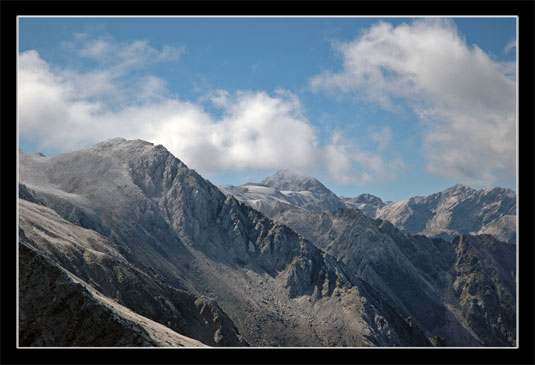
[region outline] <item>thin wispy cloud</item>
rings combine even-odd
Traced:
[[[387,148],[391,141],[392,135],[392,130],[389,126],[384,126],[379,128],[375,127],[368,127],[369,134],[369,138],[377,144],[377,150],[381,151]]]
[[[516,39],[512,39],[504,48],[504,53],[508,54],[512,49],[516,48]]]
[[[329,144],[324,147],[324,152],[323,156],[325,165],[332,178],[340,184],[349,184],[353,183],[368,184],[377,181],[389,181],[395,179],[400,171],[407,168],[401,158],[389,159],[384,158],[379,151],[384,148],[382,141],[377,139],[378,145],[378,151],[372,151],[360,148],[358,143],[347,138],[340,132],[335,132],[332,136]]]
[[[142,67],[151,64],[162,62],[177,61],[185,52],[185,47],[175,47],[164,45],[160,51],[150,46],[146,40],[137,40],[129,42],[118,42],[111,39],[99,38],[101,39],[89,39],[71,46],[77,51],[79,56],[88,58],[108,67],[112,66],[116,69],[124,72],[133,67]]]
[[[337,72],[326,72],[311,78],[310,83],[312,89],[331,92],[340,91],[375,103],[394,111],[397,105],[392,100],[400,98],[408,102],[413,111],[420,117],[424,154],[428,170],[435,174],[473,185],[494,184],[501,174],[514,174],[516,167],[516,92],[514,75],[504,70],[511,71],[515,62],[501,63],[492,60],[485,52],[475,45],[468,45],[452,21],[444,19],[426,19],[396,26],[382,21],[367,30],[351,42],[337,44],[336,49],[343,57],[342,69]]]

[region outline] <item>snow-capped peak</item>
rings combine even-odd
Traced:
[[[334,194],[315,178],[301,175],[287,169],[282,169],[273,175],[263,180],[261,184],[283,191],[307,191],[326,194]]]

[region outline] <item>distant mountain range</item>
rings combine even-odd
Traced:
[[[19,340],[21,346],[402,346],[514,346],[516,342],[516,246],[499,241],[491,235],[459,235],[450,241],[405,233],[386,220],[372,218],[328,190],[319,181],[282,171],[260,183],[218,188],[186,166],[163,147],[139,140],[116,139],[101,142],[93,147],[49,157],[36,153],[19,152]],[[487,209],[481,222],[494,222],[498,217]],[[373,196],[353,204],[374,204]],[[484,196],[477,201],[485,206]]]
[[[456,185],[444,191],[426,196],[413,197],[399,202],[385,202],[378,197],[364,193],[354,198],[338,197],[315,178],[301,176],[286,170],[282,170],[258,184],[250,183],[238,186],[219,186],[223,192],[234,195],[238,199],[272,218],[286,209],[320,211],[331,210],[343,207],[357,208],[370,217],[388,220],[403,232],[443,238],[450,241],[455,237],[462,234],[490,234],[507,243],[516,243],[516,195],[514,191],[498,187],[481,190],[477,190],[461,185]]]

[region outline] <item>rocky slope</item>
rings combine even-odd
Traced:
[[[420,234],[430,237],[440,237],[450,241],[459,234],[490,234],[502,241],[509,243],[516,243],[516,195],[513,190],[496,187],[483,190],[477,190],[461,185],[456,185],[442,192],[421,197],[414,197],[398,202],[384,201],[370,194],[362,194],[354,198],[338,197],[316,179],[293,174],[285,169],[267,178],[259,184],[249,183],[238,186],[227,185],[218,187],[225,193],[234,195],[236,198],[272,218],[283,211],[294,210],[298,213],[304,209],[317,212],[334,210],[342,207],[357,208],[370,217],[388,220],[405,233]]]
[[[365,194],[361,194],[354,198],[340,197],[340,198],[348,208],[356,208],[360,210],[365,214],[371,217],[375,218],[377,215],[377,211],[385,206],[389,202],[385,203],[379,198],[373,195],[364,193]]]
[[[391,305],[405,316],[409,316],[431,338],[440,338],[443,345],[452,346],[509,346],[515,343],[516,318],[515,289],[515,268],[516,246],[503,243],[488,235],[462,236],[462,241],[471,249],[465,250],[457,248],[459,237],[451,243],[441,239],[430,239],[421,235],[411,235],[403,233],[387,221],[371,219],[356,209],[345,209],[328,212],[298,212],[288,210],[276,216],[276,220],[284,223],[344,263],[346,268],[356,274],[385,295]],[[478,306],[484,296],[485,301],[492,304],[491,308],[481,312]],[[462,282],[478,282],[461,290]],[[473,303],[468,304],[466,291],[470,292]]]
[[[231,194],[241,201],[245,202],[250,206],[262,212],[268,216],[274,215],[279,211],[289,209],[298,209],[300,208],[313,211],[333,210],[345,206],[336,195],[315,178],[307,177],[296,174],[288,170],[280,170],[275,174],[265,179],[260,183],[249,183],[239,186],[228,185],[218,187],[226,194]]]
[[[360,209],[373,218],[379,218],[390,221],[397,227],[407,233],[422,234],[431,237],[440,237],[449,240],[460,234],[491,234],[501,241],[512,243],[516,243],[516,194],[512,190],[497,187],[493,188],[478,190],[462,185],[456,185],[444,191],[421,197],[413,197],[409,199],[397,202],[384,202],[377,197],[360,195],[350,200],[345,201],[346,205]]]
[[[175,307],[179,313],[209,314],[201,333],[217,345],[288,346],[427,346],[431,344],[418,326],[390,304],[385,296],[333,258],[284,225],[274,222],[230,196],[225,196],[213,185],[188,168],[161,146],[138,140],[113,139],[96,145],[91,148],[47,158],[37,154],[20,153],[20,196],[34,206],[21,212],[21,226],[25,236],[30,236],[34,246],[49,252],[54,261],[83,276],[100,293],[151,319],[198,340],[200,335],[192,329],[200,327],[167,309]],[[68,231],[74,238],[72,244],[65,244],[66,237],[60,240],[50,238],[52,231],[44,218],[54,213],[41,211],[32,218],[31,209],[36,209],[35,205],[51,209],[65,221],[55,225],[57,231]],[[164,303],[154,311],[149,310],[155,301]],[[73,235],[75,226],[85,230]],[[95,257],[91,250],[100,251]],[[80,249],[79,241],[86,242]]]
[[[19,346],[24,347],[72,346],[79,347],[95,346],[116,347],[128,346],[171,347],[204,347],[202,343],[179,334],[162,325],[140,315],[100,294],[92,287],[56,264],[25,241],[24,236],[19,247],[20,282],[19,303]]]
[[[32,249],[31,255],[47,257],[43,264],[43,271],[49,274],[51,269],[44,266],[55,266],[56,275],[73,278],[82,285],[72,286],[72,292],[80,297],[80,304],[87,295],[83,293],[82,286],[102,303],[101,298],[107,298],[106,301],[122,308],[128,308],[140,316],[152,319],[169,327],[166,331],[175,332],[194,338],[212,346],[239,346],[244,344],[232,322],[213,301],[203,297],[198,297],[177,288],[170,287],[142,266],[136,267],[128,262],[119,252],[116,244],[95,232],[70,223],[59,217],[57,213],[47,207],[21,199],[19,203],[19,238],[21,243]],[[39,283],[41,276],[37,275],[32,278],[32,287],[36,292],[25,292],[31,289],[21,280],[21,298],[27,298],[20,305],[22,314],[32,312],[34,317],[40,313],[32,303],[45,303],[49,300],[43,297],[47,293],[46,287],[54,284],[50,282]],[[31,340],[22,326],[21,342],[43,342],[49,345],[53,345],[52,339],[45,336]],[[20,265],[21,276],[35,274],[34,265],[21,260]],[[61,329],[67,324],[60,324],[55,327],[48,324],[49,329],[56,328]],[[77,345],[68,341],[55,343],[63,345]],[[25,321],[29,326],[36,325],[33,321]],[[119,341],[116,345],[121,346],[124,342]],[[56,338],[58,342],[66,339]],[[51,313],[51,321],[55,316]],[[151,342],[153,346],[159,342]]]
[[[288,203],[280,206],[256,204],[257,208],[273,219],[290,227],[323,250],[337,258],[345,264],[346,268],[365,280],[377,290],[383,293],[391,305],[404,315],[409,316],[436,343],[448,346],[509,346],[515,344],[515,264],[516,246],[503,243],[490,236],[463,236],[462,242],[477,242],[469,247],[477,247],[478,259],[473,260],[459,272],[458,262],[465,262],[467,255],[477,255],[456,249],[457,240],[452,243],[441,239],[431,239],[421,235],[412,235],[402,232],[389,222],[381,219],[374,220],[357,209],[342,208],[332,211],[313,211]],[[474,303],[479,303],[484,295],[488,303],[493,303],[492,308],[481,312],[476,304],[467,304],[466,294],[459,288],[460,282],[472,282],[475,276],[486,285],[471,285],[470,294],[478,298]],[[390,204],[368,194],[352,200],[349,204],[374,204],[380,209]],[[237,197],[252,206],[251,195],[240,186],[233,189],[238,192]],[[479,263],[482,256],[487,264],[483,270]],[[486,245],[476,246],[478,242],[486,242]],[[267,205],[270,209],[262,210]]]
[[[515,343],[516,333],[516,313],[513,309],[516,304],[516,282],[515,278],[516,264],[516,256],[514,251],[510,249],[510,245],[505,244],[488,235],[464,236],[454,238],[453,243],[456,255],[455,263],[451,271],[450,289],[459,299],[459,311],[468,324],[478,336],[481,342],[496,346],[501,346]]]

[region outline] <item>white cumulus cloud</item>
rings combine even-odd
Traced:
[[[182,100],[169,93],[165,81],[152,75],[135,76],[124,69],[119,74],[114,71],[124,61],[120,58],[113,61],[106,59],[110,54],[121,52],[129,54],[142,65],[147,55],[155,55],[153,49],[145,43],[119,44],[107,41],[88,41],[80,54],[97,59],[102,63],[98,68],[84,72],[51,66],[34,50],[19,54],[18,85],[19,130],[21,135],[37,142],[39,148],[67,151],[96,143],[109,138],[120,137],[130,139],[139,138],[163,145],[189,166],[205,174],[250,168],[271,170],[285,168],[312,174],[321,171],[328,171],[336,182],[343,184],[358,182],[364,183],[393,176],[387,172],[391,164],[372,152],[359,149],[335,134],[325,146],[318,143],[319,130],[309,122],[299,98],[290,91],[281,89],[268,93],[264,91],[236,91],[215,90],[203,99],[222,112],[215,116],[200,103]],[[164,48],[158,55],[162,59],[173,53]]]
[[[393,25],[382,21],[368,29],[351,42],[337,44],[336,48],[343,55],[343,68],[338,72],[326,72],[311,79],[310,84],[314,90],[341,91],[355,95],[377,103],[388,109],[395,110],[394,98],[404,98],[422,120],[423,154],[430,172],[473,185],[495,184],[501,175],[514,176],[516,167],[516,88],[513,69],[514,63],[497,62],[475,45],[468,45],[452,21],[445,19],[420,19],[409,24]]]

